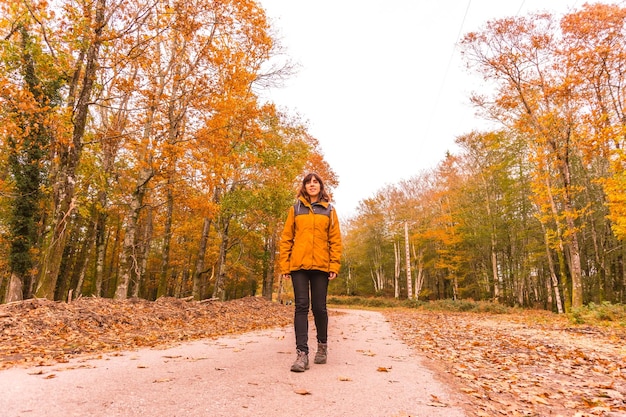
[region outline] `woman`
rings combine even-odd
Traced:
[[[341,236],[337,214],[330,202],[322,180],[318,174],[310,173],[304,177],[296,204],[290,208],[281,239],[279,265],[280,271],[284,278],[291,278],[293,286],[295,301],[294,328],[296,339],[297,358],[291,368],[292,372],[302,372],[309,368],[308,325],[308,312],[311,305],[317,333],[318,348],[314,360],[315,364],[324,364],[327,360],[327,338],[328,318],[326,303],[329,280],[336,278],[340,268],[341,244]]]

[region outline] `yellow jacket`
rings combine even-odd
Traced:
[[[297,270],[318,270],[326,272],[339,272],[342,247],[340,228],[336,212],[330,203],[321,201],[311,204],[301,196],[295,205],[291,207],[282,233],[280,245],[279,268],[281,274],[287,274]]]

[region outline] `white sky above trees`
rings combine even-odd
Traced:
[[[540,11],[548,11],[559,15],[583,6],[584,0],[369,0],[259,0],[292,61],[300,66],[298,72],[286,82],[284,87],[266,92],[267,98],[289,113],[298,114],[308,123],[309,132],[319,140],[326,159],[339,177],[340,185],[334,192],[334,200],[340,217],[345,219],[355,214],[360,201],[373,195],[384,186],[398,183],[436,165],[444,159],[446,151],[455,152],[454,138],[472,131],[485,129],[489,124],[475,115],[475,110],[469,103],[470,93],[481,89],[481,78],[468,72],[455,45],[465,33],[480,29],[488,20]],[[621,1],[604,1],[604,3],[625,4]]]

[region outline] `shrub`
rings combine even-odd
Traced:
[[[568,317],[571,322],[575,324],[581,324],[588,323],[588,324],[613,322],[618,323],[622,326],[626,326],[626,305],[620,304],[612,304],[609,302],[604,302],[598,305],[592,302],[580,308],[574,309],[568,313]]]
[[[333,296],[328,298],[328,304],[343,306],[356,306],[368,308],[397,308],[401,307],[406,308],[422,309],[430,311],[474,312],[483,312],[499,314],[510,313],[510,308],[506,306],[493,302],[466,300],[451,300],[451,299],[432,301],[410,300],[406,299],[398,300],[394,298],[384,297],[359,297]]]

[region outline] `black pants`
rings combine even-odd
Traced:
[[[298,270],[291,273],[292,284],[294,290],[295,304],[294,327],[296,339],[296,348],[303,352],[309,353],[308,342],[308,316],[309,306],[311,306],[317,333],[317,341],[320,343],[327,343],[328,314],[326,306],[328,283],[329,285],[329,273],[316,270]]]

